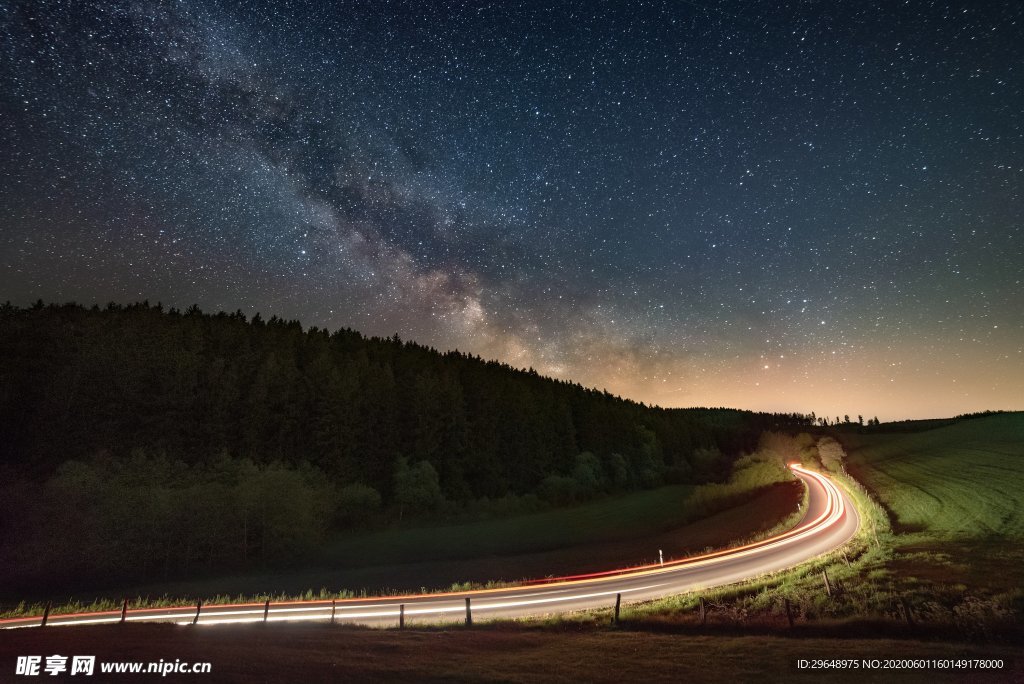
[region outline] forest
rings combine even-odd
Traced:
[[[662,409],[457,351],[442,352],[399,338],[366,337],[351,329],[329,331],[274,317],[169,309],[146,302],[102,307],[38,302],[30,307],[0,306],[0,576],[14,582],[48,575],[146,576],[202,568],[239,567],[302,555],[330,534],[371,525],[399,524],[482,511],[492,515],[566,504],[662,483],[701,483],[724,479],[736,457],[753,450],[762,431],[811,425],[812,416],[756,413],[725,409]]]

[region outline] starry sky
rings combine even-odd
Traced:
[[[169,1],[0,0],[0,301],[150,302],[279,316],[330,329],[344,327],[482,355],[661,406],[719,406],[898,419],[1024,407],[1024,9],[1020,2],[857,2],[722,0],[605,2]]]

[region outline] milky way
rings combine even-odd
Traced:
[[[664,406],[706,405],[900,418],[1024,406],[1024,6],[1019,3],[880,3],[672,2],[566,3],[92,1],[0,3],[0,299],[96,302],[137,300],[295,318],[306,324],[414,339],[441,349],[456,348]]]

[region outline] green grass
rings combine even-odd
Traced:
[[[965,421],[947,427],[904,435],[850,435],[845,437],[849,454],[849,468],[880,500],[893,514],[896,530],[928,540],[975,540],[995,537],[1015,541],[1024,540],[1024,440],[1024,413],[1012,413]]]
[[[986,620],[1024,615],[1024,516],[1024,413],[1017,412],[963,420],[952,425],[911,434],[843,436],[849,451],[848,468],[888,510],[895,534],[891,541],[891,557],[876,570],[881,578],[904,595],[937,614],[967,612],[984,614]]]
[[[375,563],[403,563],[444,559],[450,560],[477,557],[483,555],[509,555],[550,550],[572,545],[613,541],[635,535],[638,528],[658,532],[691,521],[686,502],[695,490],[690,486],[669,486],[654,490],[630,493],[582,505],[507,518],[454,525],[395,528],[337,540],[328,551],[330,560],[345,565],[359,565],[372,558]]]

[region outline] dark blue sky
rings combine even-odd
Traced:
[[[639,2],[626,3],[218,2],[0,2],[0,155],[0,299],[152,302],[278,315],[329,328],[345,326],[483,354],[662,405],[715,405],[903,417],[1024,406],[1024,230],[1024,5],[1007,3]]]

